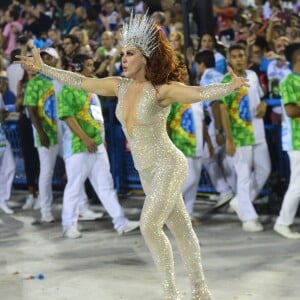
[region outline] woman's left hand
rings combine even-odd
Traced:
[[[17,60],[18,61],[14,61],[14,63],[19,64],[21,64],[23,68],[30,72],[40,72],[43,64],[43,62],[40,55],[40,50],[36,48],[33,48],[32,51],[33,57],[18,55],[16,56]]]
[[[236,90],[237,90],[244,86],[246,87],[250,87],[250,85],[248,83],[249,80],[246,78],[242,77],[238,77],[233,71],[230,67],[228,67],[228,71],[229,73],[232,77],[232,83],[235,91]]]

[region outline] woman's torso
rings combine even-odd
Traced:
[[[167,164],[170,165],[175,165],[183,159],[185,159],[182,153],[173,145],[168,136],[166,128],[166,120],[169,113],[169,107],[162,107],[158,105],[156,94],[158,93],[150,82],[146,82],[139,97],[136,102],[136,108],[132,108],[131,113],[134,113],[133,119],[135,120],[133,125],[127,128],[124,115],[125,100],[135,96],[131,93],[126,93],[132,81],[133,80],[124,78],[120,82],[118,94],[118,103],[116,113],[118,119],[122,125],[125,135],[129,143],[132,153],[136,169],[139,170],[145,169],[157,165]]]

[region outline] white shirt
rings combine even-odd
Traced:
[[[15,96],[17,96],[17,90],[18,82],[23,79],[24,74],[24,70],[20,64],[15,64],[11,63],[7,68],[8,84],[8,86],[10,91],[14,93]]]
[[[220,83],[224,75],[213,68],[207,68],[203,73],[201,77],[200,84],[200,86],[202,86],[215,83]],[[202,104],[205,111],[206,109],[208,113],[211,121],[208,127],[208,132],[210,136],[212,136],[216,135],[215,130],[215,121],[214,116],[212,110],[211,103],[215,101],[210,101]]]
[[[256,145],[257,144],[265,141],[265,132],[263,118],[259,118],[255,117],[256,113],[257,106],[259,105],[264,94],[260,85],[259,80],[257,75],[254,71],[250,70],[246,70],[246,77],[249,81],[248,83],[250,87],[247,88],[248,93],[247,93],[249,100],[251,117],[252,121],[254,136],[254,140]]]

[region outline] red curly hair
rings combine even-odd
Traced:
[[[184,66],[181,64],[179,62],[174,51],[171,46],[168,39],[165,34],[161,29],[161,28],[157,26],[157,30],[155,38],[155,41],[158,45],[153,54],[150,58],[147,58],[146,73],[146,79],[150,81],[154,86],[171,83],[169,82],[174,81],[184,82],[185,70]]]

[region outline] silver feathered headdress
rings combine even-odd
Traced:
[[[151,57],[154,51],[158,45],[155,41],[155,34],[157,30],[153,23],[151,19],[147,14],[147,11],[143,16],[139,15],[133,15],[133,10],[131,13],[130,19],[128,24],[124,24],[121,34],[121,41],[122,47],[135,47],[142,51],[143,54],[147,57]]]

